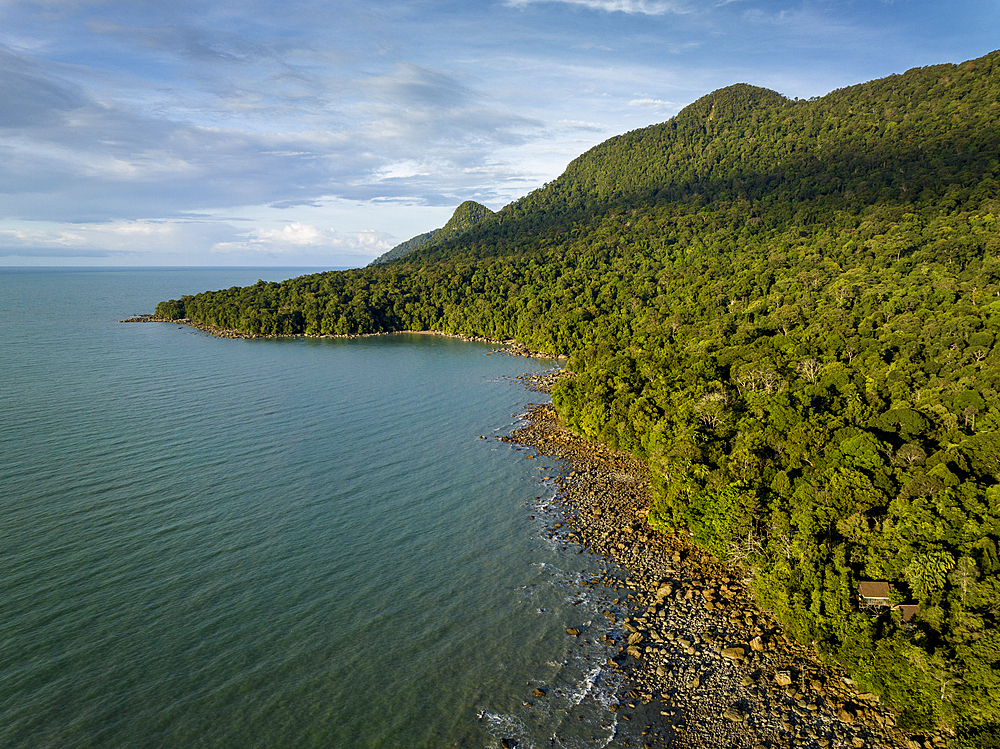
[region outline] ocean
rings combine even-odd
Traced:
[[[598,668],[609,655],[594,637],[569,637],[566,627],[596,627],[613,591],[586,585],[604,570],[602,560],[550,536],[558,463],[496,438],[515,429],[530,403],[548,399],[525,388],[516,375],[551,368],[555,363],[491,353],[491,346],[435,336],[405,335],[352,339],[220,340],[182,325],[118,323],[180,294],[298,276],[307,269],[0,269],[0,582],[3,667],[0,671],[0,747],[337,747],[616,747],[634,739],[608,709],[617,685]]]

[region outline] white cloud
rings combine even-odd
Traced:
[[[398,240],[383,231],[367,230],[340,233],[334,230],[300,222],[292,222],[273,228],[248,228],[239,226],[239,220],[208,219],[122,221],[72,225],[46,224],[25,228],[0,228],[0,257],[8,263],[13,259],[45,260],[82,258],[105,259],[118,264],[144,264],[154,257],[158,264],[183,265],[212,264],[251,265],[272,261],[295,265],[324,265],[338,267],[363,265],[397,244]]]
[[[0,257],[22,257],[131,256],[162,249],[177,250],[233,230],[213,222],[187,221],[144,221],[118,221],[69,225],[45,222],[32,226],[0,230]]]
[[[649,108],[657,110],[665,110],[674,109],[678,107],[676,103],[659,99],[647,98],[637,98],[627,102],[628,106],[632,107]]]
[[[601,133],[606,131],[606,126],[599,123],[590,122],[582,120],[559,120],[554,124],[558,127],[573,130]]]
[[[354,255],[372,258],[392,248],[395,244],[386,233],[372,230],[343,235],[331,229],[324,229],[311,225],[295,222],[278,229],[261,230],[257,229],[247,232],[236,239],[215,243],[211,248],[212,253],[229,254],[237,253],[243,256],[263,255],[267,256],[300,255],[307,250],[309,255],[324,254]]]
[[[535,3],[560,3],[582,6],[594,10],[598,10],[612,13],[616,12],[656,16],[663,15],[668,13],[681,14],[690,12],[685,3],[671,0],[508,0],[508,4],[512,6],[525,6]]]

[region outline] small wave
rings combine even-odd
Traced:
[[[514,739],[520,749],[531,749],[534,745],[530,743],[528,727],[522,721],[514,716],[490,712],[486,710],[480,710],[479,719],[488,723],[488,732],[498,743],[503,739]]]
[[[598,677],[602,670],[600,666],[596,666],[586,673],[579,689],[572,694],[571,699],[574,705],[579,705],[582,701],[591,691],[595,687]]]

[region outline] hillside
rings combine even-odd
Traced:
[[[444,227],[421,234],[394,247],[371,262],[370,266],[377,265],[400,259],[422,247],[429,247],[455,237],[471,229],[494,215],[490,209],[474,201],[465,201],[458,207]]]
[[[418,235],[406,241],[395,246],[372,261],[369,266],[383,264],[403,257],[411,253],[424,245],[435,237],[440,231],[440,229],[436,229]]]
[[[552,395],[562,418],[581,434],[631,451],[651,465],[655,495],[651,520],[666,532],[687,527],[700,545],[753,571],[757,593],[795,636],[845,665],[859,685],[893,704],[905,729],[950,725],[984,746],[1000,733],[1000,350],[1000,129],[1000,52],[970,62],[922,68],[799,102],[742,83],[707,95],[667,122],[615,137],[575,159],[558,179],[481,221],[386,265],[196,295],[159,304],[158,314],[268,334],[343,334],[424,328],[518,340],[534,349],[567,352],[576,375]],[[858,610],[857,585],[866,580],[893,582],[891,602],[916,605],[913,621],[903,621],[899,609]]]

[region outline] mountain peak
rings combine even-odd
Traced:
[[[677,116],[677,120],[703,120],[724,121],[740,119],[748,113],[782,105],[790,100],[773,90],[742,83],[738,83],[717,90],[697,100],[681,111]]]
[[[378,265],[402,258],[425,246],[431,247],[472,228],[495,214],[489,208],[472,200],[468,200],[459,205],[444,227],[416,236],[397,246],[375,259],[370,265]]]
[[[478,224],[494,213],[488,207],[468,199],[459,205],[449,220],[441,230],[443,239],[448,236],[456,234],[469,229]]]

